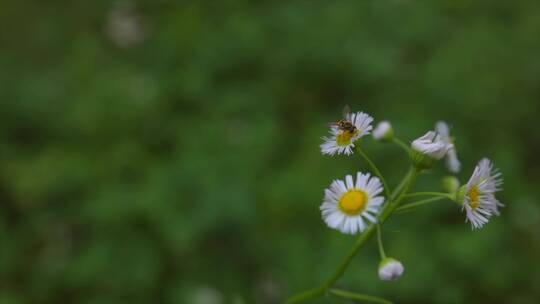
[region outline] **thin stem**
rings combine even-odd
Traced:
[[[447,193],[439,192],[416,192],[414,193],[406,194],[405,197],[407,198],[421,196],[432,196],[448,198],[452,199],[452,195]]]
[[[400,193],[403,188],[407,182],[411,173],[411,171],[408,171],[408,172],[404,177],[400,183],[394,190],[391,196],[391,199],[394,200],[395,200]]]
[[[368,164],[373,172],[379,177],[383,184],[384,190],[386,194],[386,195],[390,200],[391,196],[391,193],[387,183],[383,176],[377,167],[363,151],[359,146],[356,146],[356,149],[358,152],[364,159]]]
[[[432,202],[440,201],[446,199],[446,197],[437,197],[433,198],[422,200],[404,205],[396,209],[396,212],[401,212],[418,207]]]
[[[404,198],[406,194],[410,189],[416,178],[419,172],[418,168],[412,167],[411,167],[409,171],[408,176],[407,182],[406,182],[402,192],[401,193],[396,199],[386,206],[382,213],[380,217],[380,221],[381,225],[388,219],[399,205]]]
[[[299,303],[311,299],[316,298],[324,294],[326,290],[332,287],[334,284],[343,274],[352,260],[358,252],[359,250],[365,243],[373,234],[375,230],[376,225],[371,224],[360,236],[355,244],[348,254],[342,262],[335,273],[320,287],[315,289],[309,290],[301,294],[295,296],[289,299],[286,303],[288,304]]]
[[[338,289],[331,289],[330,292],[333,295],[344,298],[352,300],[360,301],[364,301],[374,303],[387,304],[391,304],[393,303],[389,301],[375,296],[360,294]]]
[[[316,298],[324,294],[325,290],[324,288],[320,287],[319,288],[313,289],[294,296],[288,299],[286,303],[289,304],[304,302],[305,301]]]
[[[379,225],[377,225],[377,232],[378,246],[379,252],[381,259],[385,259],[386,257],[386,255],[383,246],[381,232],[381,226]]]
[[[360,248],[362,248],[368,239],[369,240],[375,231],[376,226],[372,223],[360,236],[354,246],[342,262],[333,276],[328,279],[323,285],[324,289],[330,288],[343,274],[352,260],[358,252]]]
[[[399,146],[401,148],[409,155],[411,150],[409,146],[402,141],[396,137],[394,136],[392,140],[392,142]]]

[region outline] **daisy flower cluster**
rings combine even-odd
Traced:
[[[398,138],[390,121],[379,121],[374,129],[372,125],[374,118],[367,113],[345,111],[343,117],[331,125],[329,131],[330,135],[322,138],[323,142],[320,146],[321,154],[330,156],[341,155],[350,157],[354,154],[363,158],[372,172],[354,172],[345,176],[343,180],[337,179],[332,181],[325,191],[320,209],[323,221],[328,227],[348,235],[360,235],[354,247],[333,276],[320,287],[290,298],[286,303],[300,303],[329,293],[350,299],[362,299],[375,297],[365,295],[350,297],[351,292],[332,289],[333,284],[340,278],[356,253],[376,232],[380,257],[378,276],[382,281],[396,281],[403,275],[405,269],[402,263],[393,257],[386,256],[382,239],[382,226],[394,213],[412,209],[438,200],[448,200],[456,204],[465,215],[465,222],[469,222],[473,230],[484,227],[494,215],[499,215],[503,205],[496,197],[497,192],[501,191],[503,182],[502,175],[486,157],[479,161],[467,183],[461,186],[457,176],[446,176],[443,180],[443,187],[446,192],[410,192],[417,177],[420,173],[432,171],[438,162],[444,159],[447,169],[452,175],[461,172],[462,166],[457,153],[456,142],[450,132],[450,126],[444,121],[435,122],[434,129],[428,131],[408,144]],[[407,153],[411,164],[411,169],[397,186],[391,190],[380,171],[363,150],[360,144],[362,138],[370,133],[375,141],[394,144]],[[429,198],[403,204],[401,202],[424,196]]]
[[[383,191],[383,186],[379,178],[366,173],[356,172],[356,183],[351,175],[347,175],[344,180],[334,180],[325,192],[323,203],[320,207],[323,219],[327,226],[346,234],[356,234],[361,233],[367,228],[369,223],[377,223],[377,217],[385,201],[385,197],[381,195]],[[499,209],[502,205],[495,197],[495,193],[501,190],[502,180],[501,173],[493,169],[493,165],[489,159],[482,159],[476,167],[468,183],[459,189],[460,193],[456,193],[456,199],[466,213],[466,221],[471,223],[473,229],[480,228],[488,222],[491,216],[499,214]],[[394,131],[390,122],[386,121],[379,122],[373,131],[372,124],[374,119],[369,115],[363,112],[345,114],[343,119],[331,125],[330,131],[331,136],[322,138],[324,142],[320,146],[322,154],[333,156],[337,154],[353,155],[355,147],[355,142],[372,131],[372,135],[375,140],[390,142],[394,141]],[[420,169],[431,169],[437,161],[444,159],[449,172],[458,173],[461,168],[453,138],[450,134],[450,128],[445,121],[437,121],[434,130],[428,131],[422,136],[412,141],[410,145],[410,154],[412,163]]]

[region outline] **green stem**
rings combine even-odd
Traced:
[[[390,301],[374,296],[367,295],[355,293],[348,291],[337,289],[331,289],[330,292],[331,294],[339,297],[357,301],[364,301],[373,303],[388,304],[393,304]]]
[[[421,196],[431,196],[442,197],[452,199],[452,195],[447,193],[439,192],[416,192],[414,193],[406,194],[405,197],[407,198]]]
[[[331,277],[323,284],[323,288],[326,289],[330,288],[344,273],[348,266],[359,250],[371,237],[375,231],[376,225],[371,224],[361,235],[353,247],[345,258],[340,265],[337,270],[332,277]]]
[[[389,218],[405,197],[406,193],[409,191],[417,176],[419,172],[418,168],[412,167],[410,168],[408,175],[407,182],[406,182],[402,192],[401,193],[394,201],[390,202],[390,204],[386,206],[382,213],[380,217],[380,223],[381,225]]]
[[[390,217],[403,199],[405,194],[409,191],[418,174],[418,170],[412,166],[410,170],[407,174],[406,180],[402,194],[397,197],[394,201],[389,201],[385,206],[378,219],[378,224],[370,224],[368,228],[362,233],[351,250],[342,262],[336,271],[323,285],[318,288],[310,290],[292,297],[288,299],[287,304],[299,303],[308,300],[319,297],[326,293],[343,274],[354,257],[363,246],[373,235],[378,225],[383,225],[386,220]]]
[[[446,199],[446,197],[437,197],[433,198],[422,200],[404,205],[396,209],[396,212],[400,212],[411,209],[433,202],[440,201]]]
[[[289,304],[298,303],[318,297],[324,294],[328,289],[332,287],[337,280],[343,275],[348,266],[359,250],[373,234],[377,225],[371,224],[360,236],[353,247],[349,252],[336,271],[321,287],[307,291],[301,294],[295,296],[289,299],[286,303]]]
[[[403,188],[407,182],[411,173],[411,171],[408,171],[408,172],[402,180],[394,190],[391,197],[392,200],[395,200],[400,193]]]
[[[387,183],[383,176],[377,167],[363,151],[359,146],[356,146],[356,148],[357,152],[361,155],[368,164],[371,169],[380,179],[383,184],[384,190],[386,194],[387,198],[391,199],[391,193]]]
[[[408,155],[410,155],[410,151],[411,151],[410,147],[402,141],[396,137],[394,136],[392,140],[393,144],[394,143],[404,150],[407,154]]]
[[[294,296],[288,299],[286,303],[289,304],[298,303],[302,302],[322,296],[325,292],[325,288],[320,287],[319,288],[313,289]]]
[[[377,235],[378,243],[379,255],[380,253],[381,260],[386,258],[386,255],[383,246],[382,241],[381,230],[381,226],[379,225],[377,225]]]

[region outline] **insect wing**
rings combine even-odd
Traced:
[[[351,112],[352,113],[351,109],[349,105],[345,105],[342,112],[343,116],[345,120],[349,120],[350,116]]]

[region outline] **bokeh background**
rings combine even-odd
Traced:
[[[410,1],[406,0],[356,1],[0,1],[0,304],[52,303],[182,303],[205,304],[280,303],[290,294],[316,286],[329,276],[356,239],[326,228],[318,211],[324,189],[332,180],[367,167],[358,157],[322,157],[318,146],[327,131],[327,124],[339,118],[344,104],[392,122],[399,137],[410,142],[442,119],[451,123],[463,169],[458,178],[465,183],[479,158],[490,156],[505,175],[505,186],[500,198],[506,205],[501,215],[479,231],[472,231],[457,206],[444,201],[393,218],[385,227],[384,237],[388,253],[404,262],[407,272],[398,283],[383,283],[377,279],[377,252],[373,242],[360,253],[338,285],[343,288],[384,297],[399,303],[538,303],[540,299],[540,161],[540,1]],[[361,144],[394,186],[408,168],[408,160],[399,149],[367,138]],[[431,174],[420,177],[416,190],[436,190],[445,171],[441,164]],[[329,297],[316,303],[340,303]]]

